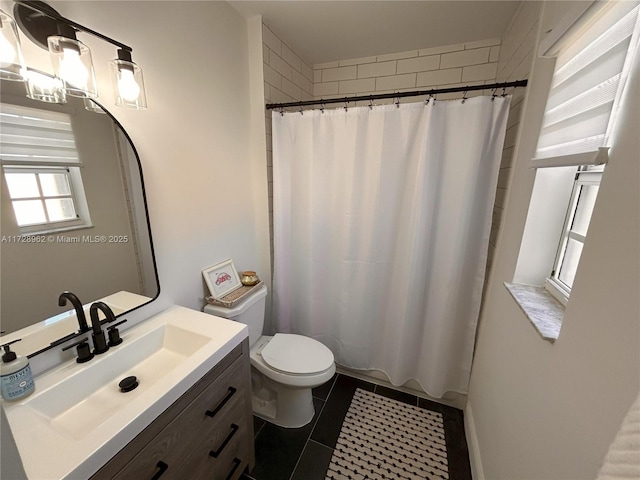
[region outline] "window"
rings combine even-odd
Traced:
[[[40,224],[71,221],[76,220],[78,215],[71,189],[70,171],[68,167],[29,167],[25,168],[19,167],[5,167],[5,177],[17,222],[20,227]]]
[[[0,155],[9,197],[11,201],[20,233],[25,235],[29,234],[44,233],[87,227],[91,225],[80,170],[81,165],[76,148],[69,115],[63,113],[43,111],[15,105],[3,104],[0,114]]]
[[[550,293],[565,305],[568,300],[574,281],[604,169],[610,137],[614,130],[618,105],[633,57],[637,49],[640,26],[638,2],[612,2],[605,7],[595,6],[598,11],[588,11],[583,24],[567,34],[555,51],[557,58],[537,146],[535,158],[530,162],[533,168],[574,166],[576,173],[568,203],[559,207],[566,211],[554,261],[545,284]]]
[[[547,283],[547,287],[561,303],[565,304],[569,296],[574,280],[596,200],[604,167],[589,168],[585,167],[577,173],[575,179],[560,243],[552,271]]]
[[[556,158],[558,165],[567,165],[571,159],[565,157],[593,152],[606,145],[614,128],[617,107],[638,43],[638,2],[611,2],[602,11],[566,39],[558,48],[554,74],[546,106],[534,162],[544,159]],[[603,8],[598,5],[591,8]]]

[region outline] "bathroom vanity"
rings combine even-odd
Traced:
[[[68,479],[191,478],[238,479],[247,466],[251,469],[254,463],[248,332],[244,325],[181,307],[173,307],[121,333],[124,342],[85,364],[70,360],[36,377],[36,392],[22,401],[3,404],[27,477],[35,479],[45,478]],[[138,387],[125,393],[119,387],[120,381],[129,376],[137,376]]]
[[[248,465],[253,466],[253,432],[251,406],[248,339],[238,346],[93,476],[92,480],[165,478],[169,479],[202,478],[225,480],[237,479]]]

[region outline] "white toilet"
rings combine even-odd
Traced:
[[[334,354],[321,343],[311,338],[300,335],[278,333],[273,336],[262,335],[267,287],[263,285],[232,308],[208,304],[204,309],[206,313],[233,320],[247,325],[249,329],[250,357],[252,368],[252,405],[254,414],[274,424],[289,428],[301,427],[309,423],[314,415],[314,409],[311,389],[323,384],[332,378],[335,372]]]

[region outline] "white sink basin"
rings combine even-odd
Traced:
[[[82,365],[71,359],[51,370],[35,377],[36,390],[32,395],[18,402],[2,402],[14,438],[25,470],[29,479],[69,479],[88,478],[128,443],[249,335],[245,325],[181,307],[172,308],[127,330],[121,330],[122,343]],[[139,386],[126,394],[120,391],[118,384],[123,378],[134,375],[138,378]]]
[[[90,362],[82,369],[48,389],[25,400],[26,405],[45,417],[53,428],[76,439],[84,438],[132,400],[145,394],[148,389],[169,372],[184,362],[211,339],[207,337],[170,324],[164,324],[136,340],[112,348],[112,354],[99,363]],[[118,383],[124,378],[132,375],[137,377],[139,385],[135,390],[125,393],[121,392]]]

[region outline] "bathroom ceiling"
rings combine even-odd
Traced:
[[[244,16],[262,15],[264,21],[282,39],[311,65],[345,59],[358,58],[491,38],[501,38],[520,2],[507,0],[497,1],[471,0],[463,1],[339,1],[323,0],[255,1],[229,0],[230,4]]]

